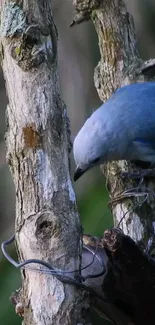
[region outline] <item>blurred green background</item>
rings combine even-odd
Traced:
[[[69,27],[73,17],[73,9],[71,0],[53,0],[53,13],[59,35],[59,68],[61,87],[61,94],[66,104],[71,123],[72,141],[85,120],[100,103],[98,96],[93,83],[93,76],[94,68],[97,64],[100,58],[98,48],[97,37],[91,22],[84,23],[71,29]],[[112,225],[112,221],[111,214],[107,206],[108,198],[108,194],[105,187],[105,181],[99,169],[100,168],[96,168],[82,177],[82,179],[74,185],[77,197],[78,206],[85,232],[95,235],[101,235],[106,228]],[[5,152],[4,135],[6,130],[5,125],[5,110],[7,101],[2,73],[0,71],[0,170],[0,234],[1,242],[10,236],[14,231],[15,203],[15,197],[12,179],[7,165],[5,159]],[[127,0],[126,2],[129,10],[134,16],[138,40],[138,44],[141,55],[145,60],[155,56],[155,0]],[[0,252],[0,325],[16,325],[21,324],[22,319],[15,315],[14,309],[9,300],[11,293],[20,287],[20,272],[7,262]],[[94,316],[94,324],[109,324],[105,321],[101,322]],[[71,156],[73,169],[75,167]]]

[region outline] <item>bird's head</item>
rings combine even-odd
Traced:
[[[104,152],[103,153],[104,144],[103,142],[104,140],[102,136],[103,134],[103,128],[101,133],[101,129],[103,125],[101,125],[100,120],[96,120],[91,117],[85,123],[77,135],[74,141],[73,146],[73,152],[76,165],[77,166],[75,172],[74,177],[74,181],[78,180],[84,173],[93,167],[103,162]]]

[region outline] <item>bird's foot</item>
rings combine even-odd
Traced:
[[[136,179],[153,178],[155,177],[155,168],[151,168],[153,169],[147,169],[139,171],[133,172],[121,172],[121,178],[126,178],[133,179],[137,180]]]

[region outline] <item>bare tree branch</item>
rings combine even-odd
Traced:
[[[60,97],[57,67],[57,32],[53,21],[50,0],[25,0],[21,1],[6,1],[2,3],[1,30],[2,65],[9,101],[7,112],[7,124],[8,128],[6,136],[7,159],[14,181],[16,193],[16,240],[19,259],[24,260],[31,258],[37,258],[52,263],[55,268],[66,270],[76,270],[80,267],[81,237],[81,229],[74,191],[72,187],[69,170],[69,160],[68,155],[70,150],[69,125],[65,106]],[[20,296],[20,302],[24,308],[24,324],[51,325],[87,323],[86,311],[89,306],[87,296],[84,291],[80,291],[75,287],[67,284],[63,284],[50,275],[44,274],[26,269],[22,271],[23,286]]]
[[[134,165],[125,161],[109,163],[105,166],[101,166],[102,172],[106,175],[107,185],[111,200],[110,205],[113,215],[115,225],[119,225],[128,237],[116,229],[106,232],[103,239],[104,251],[104,259],[106,267],[106,273],[102,278],[95,281],[97,291],[102,297],[96,299],[92,302],[94,307],[99,311],[105,311],[105,314],[109,316],[115,324],[125,324],[140,325],[148,323],[154,325],[154,313],[153,309],[154,291],[154,261],[142,253],[138,246],[132,240],[133,238],[144,251],[153,255],[155,243],[154,235],[155,203],[155,191],[154,178],[145,178],[140,184],[140,180],[120,177],[122,172],[127,173],[139,172],[139,169]],[[143,62],[138,52],[133,18],[127,10],[125,3],[121,0],[74,0],[76,15],[71,25],[73,26],[85,20],[92,19],[98,36],[101,59],[96,68],[94,77],[95,85],[101,100],[105,102],[116,89],[121,86],[139,81],[153,80],[155,75],[155,59]]]
[[[77,14],[73,22],[78,23],[79,14],[84,16],[88,13],[94,24],[98,36],[101,59],[96,68],[94,78],[96,88],[100,98],[103,102],[107,100],[113,92],[119,87],[130,83],[141,82],[154,79],[155,71],[155,59],[143,62],[138,52],[134,24],[132,16],[128,11],[124,1],[120,0],[90,0],[74,0],[75,7]],[[114,218],[114,223],[117,227],[118,222],[125,233],[129,235],[144,249],[149,245],[149,249],[153,251],[155,244],[154,236],[155,202],[154,198],[155,188],[154,181],[150,179],[144,180],[141,186],[138,187],[139,181],[121,177],[121,172],[129,172],[138,171],[137,167],[124,161],[110,163],[101,167],[102,172],[106,175],[107,185],[111,200],[111,207]],[[146,200],[146,190],[148,194]],[[126,192],[128,190],[128,197]]]

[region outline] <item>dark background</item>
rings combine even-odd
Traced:
[[[55,0],[53,3],[53,14],[57,27],[59,35],[59,64],[61,88],[61,94],[67,106],[69,118],[71,122],[72,137],[72,141],[85,120],[91,113],[95,109],[99,106],[100,102],[93,83],[93,71],[98,62],[100,57],[98,49],[97,37],[93,26],[91,22],[76,26],[72,30],[69,26],[73,17],[73,9],[71,0]],[[112,226],[112,220],[110,212],[107,206],[108,200],[108,194],[105,187],[105,181],[99,169],[100,168],[96,168],[85,175],[74,185],[77,197],[78,206],[85,232],[95,235],[101,235],[106,227]],[[5,148],[4,137],[6,129],[5,124],[5,110],[7,102],[3,77],[0,71],[0,208],[0,240],[1,242],[10,236],[14,231],[15,205],[15,197],[14,188],[10,172],[5,160]],[[155,0],[126,0],[129,10],[134,16],[138,40],[138,46],[143,60],[155,57]],[[10,265],[2,256],[0,251],[0,324],[5,325],[16,325],[21,324],[22,319],[15,315],[14,309],[9,300],[11,293],[20,287],[20,272]],[[94,315],[94,324],[100,324],[99,320]],[[12,254],[14,252],[12,247]]]

